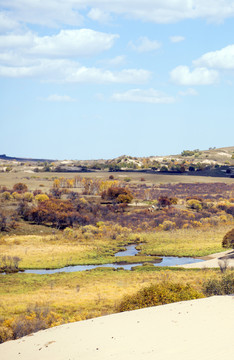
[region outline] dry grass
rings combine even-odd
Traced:
[[[0,276],[1,289],[0,294],[0,317],[7,318],[24,313],[28,307],[34,304],[47,305],[57,313],[63,316],[65,321],[74,321],[102,315],[112,313],[116,311],[116,307],[124,296],[133,294],[142,288],[150,284],[165,281],[187,282],[193,285],[200,292],[203,281],[215,276],[220,276],[219,270],[174,270],[155,268],[150,271],[130,271],[103,269],[74,273],[47,275],[19,274]]]
[[[47,193],[52,186],[54,179],[62,177],[70,179],[77,175],[88,178],[95,178],[99,179],[108,180],[111,173],[106,171],[93,172],[87,173],[78,173],[74,174],[68,173],[52,173],[48,172],[42,173],[28,173],[21,171],[14,173],[15,172],[7,173],[0,173],[0,185],[12,188],[15,183],[21,182],[25,183],[28,187],[30,191],[35,191],[33,190],[39,189]],[[140,178],[144,177],[146,185],[150,186],[154,184],[172,183],[215,183],[217,182],[230,184],[233,183],[233,179],[229,178],[221,178],[201,176],[176,175],[154,174],[128,172],[113,173],[115,179],[119,180],[123,180],[127,177],[131,178],[131,183],[142,183]],[[79,189],[75,189],[76,192]]]
[[[141,246],[142,254],[150,255],[178,256],[198,256],[196,257],[205,256],[214,253],[221,252],[225,249],[222,248],[222,240],[224,236],[234,225],[224,225],[222,226],[216,226],[208,228],[200,229],[180,229],[172,231],[164,231],[146,234],[142,235],[142,239],[147,243]]]
[[[117,248],[116,242],[111,245],[111,242],[105,239],[93,239],[89,240],[81,239],[76,240],[67,238],[62,235],[52,235],[45,236],[37,235],[15,236],[6,236],[1,239],[1,256],[18,256],[21,260],[18,268],[32,268],[36,269],[43,268],[59,268],[70,265],[89,264],[99,264],[111,262],[115,259],[113,255]]]
[[[82,234],[79,230],[73,232],[72,238],[63,233],[52,235],[40,235],[8,236],[2,237],[0,241],[1,253],[2,256],[16,256],[20,258],[19,268],[29,269],[58,268],[71,265],[102,264],[110,263],[126,260],[130,263],[140,261],[148,260],[143,256],[123,258],[118,258],[114,257],[114,253],[118,251],[123,245],[129,242],[134,242],[134,238],[140,239],[144,244],[140,246],[141,252],[139,255],[166,256],[205,256],[214,253],[223,251],[222,244],[223,236],[233,227],[230,225],[217,226],[200,229],[180,229],[172,231],[164,231],[139,233],[134,237],[133,233],[120,235],[114,240],[108,234],[104,236],[96,235],[89,233]]]

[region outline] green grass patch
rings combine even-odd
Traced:
[[[141,237],[144,242],[141,246],[141,255],[168,256],[185,256],[200,257],[224,251],[222,247],[222,241],[223,237],[232,226],[228,226],[223,226],[208,228],[203,230],[193,229],[182,229],[171,231],[163,231],[159,232],[142,234]]]

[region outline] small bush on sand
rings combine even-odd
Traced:
[[[118,308],[119,312],[138,309],[148,307],[165,304],[181,301],[202,298],[203,294],[194,289],[191,285],[187,284],[176,283],[170,282],[158,284],[153,284],[149,286],[142,289],[135,294],[131,296],[126,296],[120,304]]]

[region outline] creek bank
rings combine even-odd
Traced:
[[[26,273],[41,274],[39,275],[47,274],[51,274],[63,272],[70,272],[85,271],[104,267],[116,269],[133,270],[137,266],[141,266],[146,263],[146,262],[155,266],[179,266],[185,264],[197,262],[202,262],[202,259],[197,259],[190,257],[174,257],[164,256],[160,257],[150,256],[144,256],[138,255],[140,250],[135,249],[140,244],[132,244],[127,246],[126,246],[125,250],[121,250],[115,254],[115,258],[128,258],[125,260],[119,259],[114,263],[95,265],[81,265],[67,266],[62,268],[56,269],[30,269],[23,271]]]

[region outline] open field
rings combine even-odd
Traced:
[[[153,233],[142,235],[142,239],[147,242],[141,246],[141,250],[142,254],[149,255],[176,256],[191,256],[202,257],[214,253],[223,251],[222,244],[222,240],[225,233],[232,229],[232,225],[227,226],[205,229],[191,229],[187,230],[181,229],[168,232]]]
[[[48,172],[40,173],[26,173],[22,171],[15,173],[0,173],[0,186],[13,187],[14,183],[23,182],[32,190],[40,189],[46,192],[51,188],[54,179],[57,178],[63,177],[67,179],[71,179],[76,175],[87,178],[96,179],[102,179],[107,180],[111,173],[115,179],[123,180],[126,178],[130,178],[132,182],[138,184],[141,182],[141,178],[144,177],[146,185],[152,186],[153,184],[176,183],[215,183],[217,182],[222,183],[233,184],[233,178],[219,178],[204,176],[175,175],[157,174],[153,174],[129,172],[112,173],[104,171],[73,174],[69,173],[52,173]]]
[[[71,265],[104,264],[121,261],[124,260],[113,255],[128,243],[134,243],[136,238],[138,243],[142,242],[144,244],[136,247],[141,250],[138,256],[130,257],[123,259],[129,262],[145,262],[154,260],[140,255],[163,256],[191,256],[202,257],[214,253],[224,251],[221,244],[223,236],[232,228],[232,225],[224,225],[219,227],[204,229],[180,229],[172,231],[165,231],[134,234],[130,232],[125,232],[120,236],[113,240],[110,234],[100,236],[100,234],[83,234],[78,230],[74,231],[72,235],[66,234],[66,232],[53,235],[26,235],[6,236],[0,240],[1,252],[1,256],[16,256],[20,258],[19,268],[23,269],[58,268]]]
[[[115,271],[111,269],[97,269],[90,271],[71,273],[64,273],[49,275],[15,274],[4,276],[0,276],[1,290],[0,296],[1,310],[0,316],[5,319],[25,313],[28,308],[36,304],[40,306],[47,306],[67,321],[72,321],[94,317],[115,312],[116,307],[125,295],[133,294],[140,289],[152,283],[170,281],[188,283],[192,285],[200,292],[203,281],[216,276],[217,278],[221,276],[220,271],[216,269],[210,270],[196,270],[160,268],[153,268],[149,268],[141,271],[127,271],[121,270]]]

